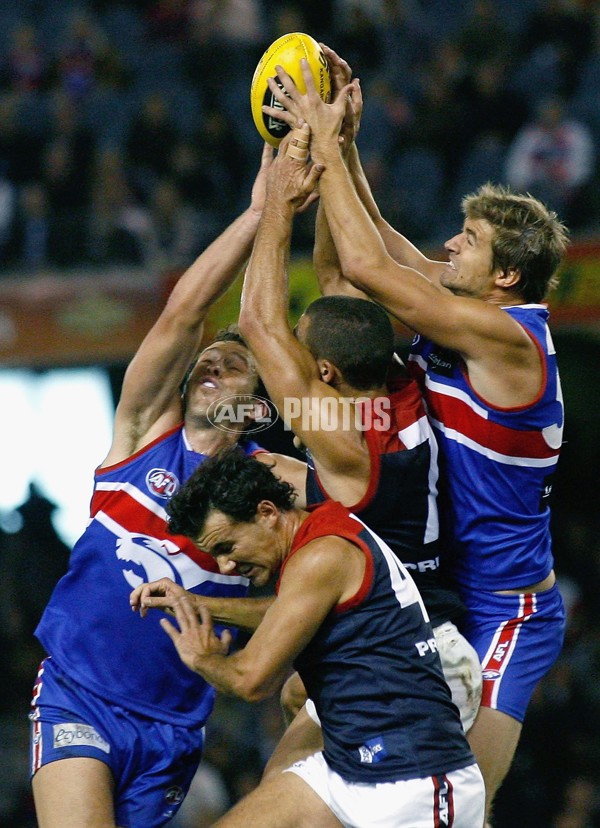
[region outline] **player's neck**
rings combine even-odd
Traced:
[[[383,396],[387,396],[389,392],[385,386],[364,390],[358,389],[343,382],[336,389],[341,396],[353,400],[358,400],[367,398],[372,399]]]
[[[292,548],[295,536],[304,522],[309,517],[309,513],[305,510],[295,508],[289,511],[281,513],[280,518],[279,530],[283,539],[283,543],[284,547],[287,551],[284,556],[284,560],[288,556]]]
[[[216,428],[210,425],[206,427],[195,426],[186,422],[185,427],[186,436],[190,446],[195,452],[210,456],[214,455],[221,450],[232,446],[238,443],[241,436],[242,432],[231,432]]]

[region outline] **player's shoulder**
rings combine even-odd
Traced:
[[[300,578],[304,589],[310,584],[323,584],[333,580],[338,581],[345,578],[352,554],[360,549],[347,538],[332,533],[321,535],[307,539],[306,543],[292,552],[286,560],[286,565],[282,574],[282,582],[284,577],[293,579],[295,583],[300,583]]]

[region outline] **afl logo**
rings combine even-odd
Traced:
[[[207,418],[214,427],[224,431],[238,433],[242,430],[247,434],[262,431],[272,426],[277,420],[279,416],[278,410],[273,403],[262,397],[254,395],[247,395],[243,397],[232,395],[217,400],[208,407]]]
[[[495,680],[500,679],[501,675],[500,671],[491,669],[487,669],[482,671],[482,678],[485,680]]]
[[[179,487],[179,482],[176,476],[171,472],[164,469],[155,468],[148,472],[146,476],[146,484],[149,490],[153,495],[167,499],[171,497],[176,492]]]

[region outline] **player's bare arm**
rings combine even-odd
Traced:
[[[369,298],[365,293],[354,286],[344,277],[335,245],[330,231],[324,206],[319,201],[315,226],[315,240],[313,254],[313,262],[317,278],[322,295],[346,295],[365,299]],[[347,163],[356,151],[355,141],[359,130],[362,111],[362,97],[358,83],[355,96],[346,96],[346,111],[340,131],[341,147],[342,154]],[[320,44],[328,60],[334,97],[338,95],[351,80],[352,73],[348,64],[326,45]]]
[[[347,425],[353,414],[350,410],[351,403],[327,383],[332,366],[319,363],[291,331],[288,315],[287,267],[295,208],[305,200],[307,186],[314,187],[319,174],[303,162],[289,156],[287,150],[294,135],[292,131],[281,144],[280,152],[269,173],[267,201],[250,261],[245,275],[239,321],[240,330],[251,348],[260,374],[271,398],[285,422],[314,456],[320,458],[321,471],[354,476],[359,487],[368,474],[369,458],[363,444],[362,434]],[[352,492],[352,503],[357,502],[365,491]]]
[[[203,252],[177,282],[161,314],[144,339],[125,374],[120,401],[116,411],[113,444],[103,465],[109,465],[124,459],[181,420],[182,414],[179,387],[189,365],[197,355],[201,344],[204,320],[212,305],[231,286],[249,257],[265,199],[266,173],[272,159],[272,149],[265,147],[252,193],[251,202],[247,210],[212,243]]]
[[[281,579],[279,593],[245,648],[227,656],[229,638],[220,639],[214,634],[210,612],[201,607],[201,620],[188,598],[179,601],[174,605],[175,616],[179,629],[166,619],[160,620],[163,628],[171,638],[183,661],[221,692],[238,696],[248,701],[259,701],[278,691],[289,674],[294,659],[310,641],[327,615],[335,606],[356,594],[363,580],[365,568],[364,554],[360,549],[342,538],[328,537],[312,541],[296,553],[289,561]]]
[[[306,483],[307,467],[305,462],[293,457],[276,453],[262,452],[256,455],[256,459],[271,467],[273,474],[290,484],[294,487],[296,494],[295,505],[299,508],[305,508],[306,504]]]
[[[377,228],[390,255],[401,264],[418,270],[433,281],[437,278],[436,273],[441,264],[428,259],[407,239],[393,228],[383,217],[375,200],[361,164],[356,139],[359,131],[363,105],[362,91],[358,77],[353,86],[352,94],[347,96],[346,114],[340,132],[342,150],[359,196]],[[332,88],[338,93],[352,82],[352,70],[348,63],[330,47],[322,43],[321,47],[329,63]],[[345,286],[340,282],[337,286],[337,292],[345,292],[349,295],[353,295],[347,281]]]
[[[184,597],[189,601],[196,614],[200,614],[200,605],[204,606],[209,610],[213,620],[220,624],[232,626],[251,633],[257,628],[274,599],[270,597],[260,598],[235,598],[200,596],[188,591],[167,577],[160,580],[140,585],[131,593],[130,600],[132,611],[139,612],[142,618],[146,616],[149,610],[156,609],[175,615],[174,606]]]

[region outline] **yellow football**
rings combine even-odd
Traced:
[[[263,114],[261,107],[265,105],[278,109],[283,109],[268,87],[267,78],[274,78],[282,90],[283,86],[277,77],[275,66],[280,64],[291,77],[299,91],[303,94],[306,90],[300,64],[302,57],[308,61],[317,89],[322,99],[328,102],[331,91],[331,84],[327,60],[317,41],[307,34],[294,32],[282,36],[273,42],[262,56],[256,68],[252,79],[250,96],[252,116],[257,129],[262,138],[272,146],[277,147],[289,130],[288,125],[279,119]]]

